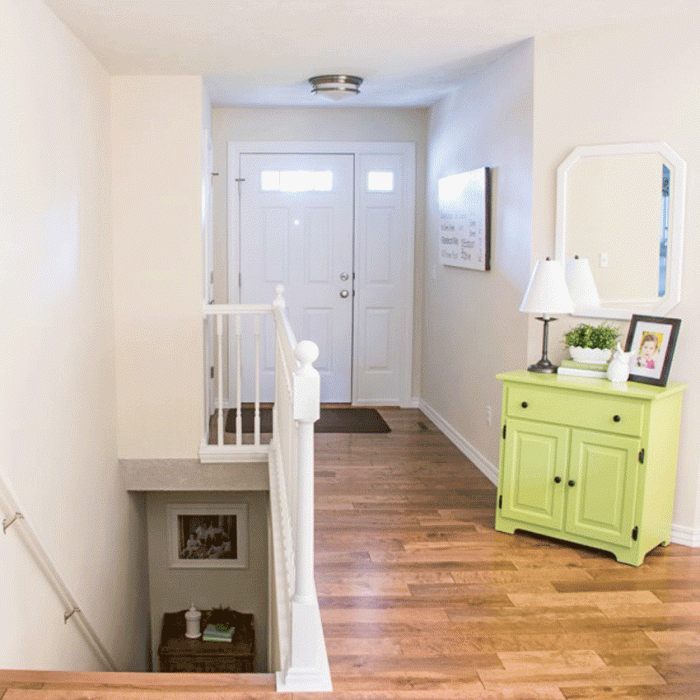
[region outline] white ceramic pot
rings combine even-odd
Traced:
[[[613,351],[609,349],[587,348],[579,347],[569,347],[569,351],[572,359],[577,362],[596,363],[602,363],[607,362],[610,358]]]

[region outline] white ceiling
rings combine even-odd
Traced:
[[[512,45],[533,36],[579,30],[655,17],[684,9],[698,0],[43,0],[97,56],[111,74],[195,74],[205,76],[215,105],[301,106],[326,104],[310,94],[306,78],[323,73],[348,73],[365,78],[360,95],[340,104],[354,106],[427,106],[464,80],[475,68],[496,58]]]

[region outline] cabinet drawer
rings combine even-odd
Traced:
[[[642,434],[644,414],[644,404],[635,401],[570,391],[563,389],[556,390],[511,384],[508,388],[506,411],[510,417],[548,422],[619,434],[638,436]]]

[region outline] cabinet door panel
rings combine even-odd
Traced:
[[[637,481],[639,440],[574,429],[572,439],[569,478],[574,481],[574,486],[567,486],[567,531],[604,542],[629,545],[631,541]]]
[[[568,452],[569,430],[564,427],[527,421],[508,420],[504,450],[504,464],[501,493],[503,497],[502,512],[504,517],[559,530],[563,525],[564,479],[566,475],[566,463]],[[554,480],[558,475],[563,480],[557,484]]]

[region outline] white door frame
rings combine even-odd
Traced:
[[[394,154],[402,156],[403,170],[402,217],[406,240],[401,252],[402,264],[402,287],[405,291],[405,302],[402,306],[402,330],[395,340],[401,346],[401,379],[398,400],[402,407],[412,406],[413,324],[415,222],[415,144],[411,142],[266,142],[243,142],[229,141],[227,150],[228,176],[227,192],[228,208],[228,281],[229,303],[239,303],[239,287],[238,282],[240,225],[239,188],[236,180],[240,153],[325,154],[351,154],[355,156],[355,223],[354,249],[355,261],[359,260],[358,251],[368,243],[360,238],[360,195],[362,184],[360,180],[359,159],[362,155],[381,154]],[[353,374],[352,403],[356,405],[382,403],[381,398],[358,396],[358,377],[358,305],[353,303]]]

